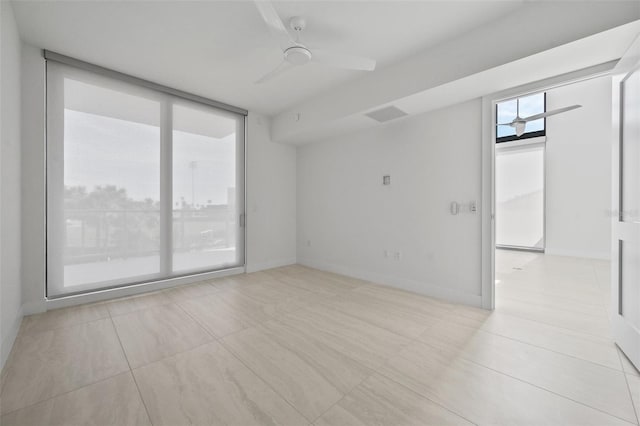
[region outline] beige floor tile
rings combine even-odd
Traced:
[[[439,317],[449,312],[454,308],[453,304],[445,302],[399,289],[389,287],[374,285],[363,286],[353,290],[353,295],[366,295],[394,305],[402,309],[408,309],[421,314],[426,315]]]
[[[496,311],[519,317],[536,321],[558,327],[564,328],[598,336],[610,338],[611,334],[610,325],[606,314],[596,316],[566,311],[560,309],[527,303],[510,299],[502,299],[498,297],[496,300]]]
[[[5,413],[22,408],[113,376],[128,370],[128,366],[110,319],[104,319],[84,324],[21,336],[16,342],[11,359],[5,367],[6,371],[4,382],[0,396],[1,402],[0,412]]]
[[[253,371],[272,387],[311,422],[335,403],[346,393],[366,378],[372,372],[345,356],[312,340],[296,334],[281,325],[271,322],[268,327],[250,328],[228,336],[221,341]]]
[[[199,322],[205,329],[218,338],[254,325],[263,323],[273,318],[265,312],[265,306],[254,299],[234,290],[226,290],[199,298],[180,302],[180,306]]]
[[[192,284],[182,285],[165,291],[166,296],[173,302],[177,303],[186,300],[203,297],[204,296],[219,291],[219,289],[207,282]]]
[[[381,425],[395,426],[400,425],[472,425],[472,423],[444,408],[398,384],[380,375],[376,374],[365,381],[342,399],[315,422],[315,426],[358,426]]]
[[[482,325],[483,330],[551,350],[603,365],[611,368],[620,369],[620,361],[617,355],[615,346],[612,340],[605,338],[579,332],[509,315],[495,312]]]
[[[536,292],[548,297],[555,297],[561,300],[567,300],[582,304],[600,306],[605,306],[610,299],[606,297],[601,288],[582,288],[578,285],[568,285],[556,282],[552,279],[547,279],[546,278],[529,278],[524,280],[506,279],[500,279],[496,286],[496,297],[500,297],[500,289],[508,287],[515,291],[520,290],[524,293],[529,292]]]
[[[611,282],[611,267],[610,262],[606,262],[602,263],[594,263],[594,270],[596,277],[601,289],[605,286],[610,286]]]
[[[539,255],[535,253],[510,250],[501,250],[499,249],[495,251],[495,267],[496,273],[513,273],[515,268],[522,268],[537,259]]]
[[[416,343],[406,348],[399,356],[392,358],[380,372],[386,376],[477,424],[582,425],[608,425],[631,424],[622,420],[526,383],[456,356],[457,351],[438,350],[422,343]]]
[[[285,284],[323,295],[328,296],[340,294],[351,290],[357,286],[354,285],[349,285],[342,282],[338,282],[329,278],[324,278],[311,274],[303,275],[305,274],[293,275],[284,271],[276,270],[270,272],[270,276],[274,279]]]
[[[242,279],[246,282],[252,284],[265,284],[272,283],[273,280],[267,271],[261,271],[257,272],[250,273],[242,275]]]
[[[279,316],[318,303],[319,301],[327,299],[327,296],[320,295],[295,286],[287,285],[271,279],[271,281],[261,283],[261,284],[238,288],[237,291],[259,302],[263,305],[263,309],[269,316]]]
[[[346,393],[372,373],[373,371],[350,357],[342,350],[337,350],[312,337],[309,333],[305,333],[280,321],[275,320],[265,323],[258,329],[281,347],[287,349],[319,370],[326,379],[342,393]]]
[[[608,262],[507,251],[497,255],[497,308],[494,312],[451,304],[397,289],[298,265],[217,279],[105,303],[62,309],[26,318],[5,370],[0,398],[1,424],[149,424],[127,365],[126,352],[155,424],[291,424],[346,425],[465,424],[517,424],[608,425],[636,423],[640,394],[640,375],[617,350],[610,336],[607,316],[610,266]]]
[[[209,342],[214,339],[201,326],[176,304],[167,304],[146,309],[119,316],[112,318],[131,368],[136,368],[144,365]]]
[[[324,345],[342,353],[370,368],[374,369],[382,365],[387,359],[396,354],[406,345],[410,343],[410,339],[371,324],[338,311],[330,309],[324,306],[316,306],[298,311],[278,319],[278,321],[304,333]]]
[[[622,365],[623,371],[628,374],[639,376],[640,376],[640,373],[636,368],[621,350],[616,347],[617,350],[619,354],[619,359]]]
[[[640,376],[633,375],[627,374],[626,377],[628,382],[629,390],[635,409],[636,415],[637,417],[640,416]]]
[[[428,327],[439,320],[438,316],[427,315],[408,308],[399,306],[365,294],[355,294],[355,291],[332,298],[321,303],[327,307],[347,314],[406,337],[415,338],[418,336]]]
[[[361,286],[372,285],[373,283],[360,279],[331,272],[329,271],[324,271],[317,269],[310,268],[302,265],[304,275],[305,274],[315,275],[324,279],[329,279],[345,285],[351,286],[355,288]]]
[[[441,322],[425,332],[421,339],[432,346],[446,349],[445,345],[459,349],[459,355],[463,358],[571,399],[631,422],[635,422],[635,414],[633,406],[628,397],[628,390],[623,372],[571,357],[489,333],[449,323]]]
[[[463,305],[455,305],[453,309],[449,313],[449,317],[452,319],[456,318],[461,325],[470,325],[475,327],[482,326],[491,316],[495,314],[495,311],[491,311],[475,307]]]
[[[56,397],[32,406],[15,411],[0,418],[0,424],[4,426],[83,425],[119,426],[150,425],[150,422],[131,373],[128,372]]]
[[[96,303],[52,310],[44,313],[32,315],[24,317],[21,326],[21,333],[25,334],[51,330],[53,329],[72,326],[109,317],[109,313],[104,303]]]
[[[214,342],[133,371],[154,425],[166,425],[170,426],[187,424],[214,425],[304,425],[308,422],[259,378],[217,342]]]
[[[256,282],[250,281],[246,278],[247,274],[237,274],[213,279],[206,282],[212,285],[219,290],[227,290],[250,285],[254,284]]]
[[[550,294],[543,291],[531,290],[527,288],[520,288],[523,286],[514,286],[507,283],[503,285],[501,284],[497,285],[496,296],[502,299],[506,298],[568,311],[589,315],[595,315],[601,318],[607,315],[605,308],[605,302],[608,304],[609,300],[602,297],[595,303],[587,303],[576,301],[573,294],[569,296],[560,296],[556,294]]]
[[[171,300],[164,291],[150,293],[118,299],[105,303],[112,317],[113,316],[124,315],[132,312],[166,304],[171,303]]]
[[[528,282],[534,285],[538,288],[550,289],[554,288],[571,289],[581,289],[585,291],[595,291],[599,290],[596,273],[595,275],[592,265],[588,265],[578,268],[567,267],[567,265],[560,264],[556,267],[533,267],[530,265],[507,276],[509,280]]]
[[[476,329],[480,329],[484,324],[488,320],[489,316],[485,318],[473,317],[465,315],[461,315],[457,310],[451,312],[442,316],[440,320],[434,323],[434,324],[440,321],[444,321]],[[496,311],[485,311],[489,315],[495,315]]]

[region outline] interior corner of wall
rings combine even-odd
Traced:
[[[42,300],[38,300],[30,301],[23,303],[21,310],[22,314],[25,316],[46,312],[46,302],[44,298]]]
[[[15,318],[11,326],[5,336],[2,336],[0,343],[0,370],[1,372],[9,356],[18,334],[24,314],[23,313],[23,309],[21,308]]]
[[[263,262],[247,263],[246,272],[249,273],[281,267],[296,264],[296,259],[294,256],[293,258],[281,259]]]

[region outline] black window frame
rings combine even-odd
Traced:
[[[507,142],[522,140],[546,136],[546,116],[543,120],[543,128],[542,130],[527,132],[523,133],[521,136],[513,135],[498,137],[498,125],[497,121],[498,115],[498,107],[499,103],[496,103],[495,108],[495,113],[496,121],[495,125],[496,129],[496,144]],[[543,112],[547,112],[547,93],[543,92],[544,97],[543,106],[544,107]],[[514,98],[519,102],[521,97]]]

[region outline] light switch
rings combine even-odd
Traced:
[[[391,181],[390,175],[387,175],[383,176],[383,185],[390,185]]]

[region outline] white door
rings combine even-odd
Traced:
[[[640,37],[638,37],[614,70],[613,83],[613,209],[614,213],[612,232],[612,321],[615,341],[636,367],[640,367]]]

